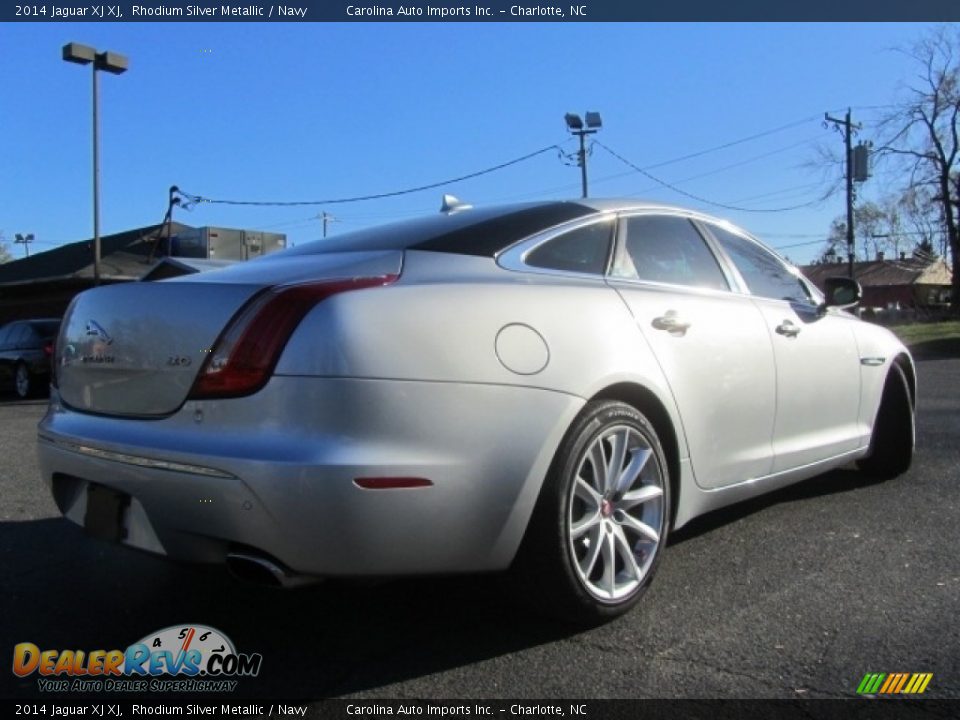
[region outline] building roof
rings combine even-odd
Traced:
[[[951,270],[943,258],[930,259],[913,257],[903,259],[881,260],[854,263],[854,277],[863,287],[882,286],[925,285],[942,285],[949,286],[951,282]],[[826,277],[846,276],[848,264],[839,262],[808,265],[800,268],[804,275],[822,289]]]
[[[93,277],[93,239],[68,244],[21,259],[0,264],[0,285],[16,285],[44,281],[72,279],[88,279]],[[101,277],[106,280],[136,280],[152,267],[153,263],[150,259],[158,233],[165,227],[162,223],[101,237]],[[173,221],[170,225],[171,236],[195,228]]]
[[[138,278],[145,281],[152,281],[224,268],[240,262],[232,260],[193,258],[163,257]]]

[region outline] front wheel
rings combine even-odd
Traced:
[[[871,437],[869,455],[857,463],[860,470],[870,476],[880,479],[890,479],[907,471],[911,465],[915,444],[915,414],[908,381],[902,369],[897,363],[893,363],[888,373]]]
[[[667,538],[670,501],[670,483],[663,449],[651,423],[637,409],[618,401],[597,401],[589,403],[565,436],[544,485],[519,558],[536,582],[532,587],[539,601],[567,620],[592,623],[619,616],[634,606],[650,583]]]

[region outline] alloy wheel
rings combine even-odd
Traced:
[[[579,462],[570,492],[567,530],[576,571],[583,586],[594,598],[606,603],[619,602],[633,593],[641,586],[655,559],[663,535],[664,517],[664,474],[656,454],[647,439],[635,427],[616,425],[606,429],[588,445]]]

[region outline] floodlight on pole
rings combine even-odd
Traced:
[[[16,233],[14,243],[17,244],[23,244],[25,251],[25,256],[29,258],[29,246],[34,240],[34,234],[31,233],[24,236],[24,235],[20,233]]]
[[[574,113],[565,113],[565,119],[568,129],[573,131],[583,129],[583,122],[579,115]]]
[[[594,111],[585,112],[586,128],[584,128],[584,121],[577,113],[565,113],[565,120],[568,130],[574,135],[579,136],[579,147],[577,164],[581,168],[582,198],[588,198],[587,163],[585,141],[585,136],[597,133],[602,126],[602,122],[600,114]]]
[[[72,42],[62,46],[62,57],[64,61],[84,65],[91,64],[93,81],[93,210],[94,236],[94,285],[100,285],[100,262],[101,256],[99,222],[99,129],[98,100],[98,71],[105,71],[118,76],[128,69],[128,57],[112,51],[97,51],[94,47]]]

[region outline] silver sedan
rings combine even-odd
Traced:
[[[553,612],[589,623],[616,616],[634,605],[652,579],[670,531],[707,512],[853,462],[875,477],[904,473],[914,451],[915,370],[909,353],[892,334],[847,312],[859,299],[859,285],[845,278],[831,279],[824,295],[787,263],[745,232],[724,221],[687,210],[638,202],[581,200],[458,210],[318,241],[220,270],[170,280],[107,286],[80,294],[67,312],[57,344],[50,406],[38,429],[41,472],[63,514],[95,536],[179,559],[226,563],[240,576],[290,585],[322,578],[495,571],[513,567]]]

